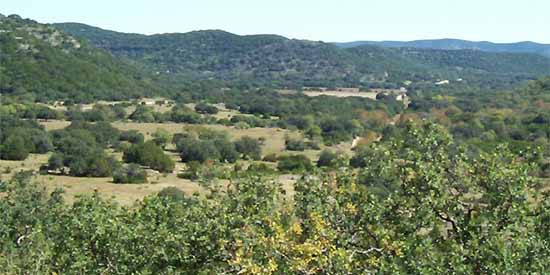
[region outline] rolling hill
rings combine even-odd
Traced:
[[[415,48],[428,49],[451,50],[476,50],[488,52],[507,53],[527,53],[538,54],[543,56],[550,57],[550,44],[541,44],[528,41],[513,43],[494,43],[486,41],[479,42],[455,39],[437,39],[435,40],[396,41],[360,41],[340,43],[333,43],[342,48],[350,48],[367,45],[394,48]]]
[[[253,35],[241,36],[218,30],[196,31],[192,32],[149,35],[121,33],[77,23],[62,23],[53,25],[59,29],[74,36],[87,40],[93,45],[106,50],[117,56],[133,60],[138,65],[158,73],[193,79],[215,79],[229,81],[246,81],[260,85],[267,85],[280,87],[323,86],[382,86],[393,87],[402,85],[407,80],[417,83],[430,84],[443,79],[462,79],[472,84],[490,87],[506,85],[527,79],[531,79],[550,74],[550,59],[533,54],[492,53],[473,50],[448,50],[405,48],[387,48],[369,45],[346,48],[342,48],[330,43],[290,39],[274,35]]]
[[[76,101],[91,101],[99,98],[104,99],[122,99],[155,93],[157,89],[146,75],[134,67],[104,51],[91,46],[87,43],[64,33],[48,25],[41,24],[28,19],[23,19],[16,15],[0,16],[0,92],[4,95],[23,97],[39,101],[70,98]]]

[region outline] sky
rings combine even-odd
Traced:
[[[362,40],[404,40],[454,38],[478,41],[507,42],[530,41],[550,44],[550,0],[330,0],[271,0],[92,0],[2,0],[0,11],[3,15],[15,14],[44,23],[75,22],[83,23],[115,31],[150,34],[158,33],[185,32],[196,30],[219,29],[242,35],[249,34],[277,34],[292,38],[331,42],[344,42]]]

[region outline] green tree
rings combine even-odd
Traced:
[[[126,162],[131,163],[135,163],[143,165],[148,166],[152,169],[157,170],[164,173],[172,172],[175,166],[174,161],[170,159],[159,146],[156,145],[154,141],[147,141],[147,142],[139,144],[132,145],[128,150],[124,152],[123,159]]]
[[[257,160],[261,159],[261,153],[262,153],[260,144],[258,140],[247,136],[245,136],[235,142],[235,147],[237,151],[238,152],[243,155],[243,157],[250,159]]]
[[[330,167],[335,165],[337,160],[338,156],[337,154],[329,150],[323,150],[321,153],[317,162],[317,166],[320,167]]]
[[[24,160],[28,157],[29,153],[29,147],[24,143],[23,137],[12,135],[7,138],[4,142],[1,147],[0,155],[1,159],[10,160]]]
[[[313,168],[311,161],[307,156],[303,155],[290,155],[288,156],[280,156],[278,162],[277,168],[282,172],[300,172],[311,171]]]
[[[113,176],[113,182],[116,183],[147,183],[147,175],[146,171],[142,169],[139,165],[135,164],[128,164],[130,165],[120,167],[120,168],[114,171]]]
[[[168,142],[169,142],[172,140],[172,136],[169,132],[164,129],[158,129],[152,134],[153,140],[156,144],[162,148],[164,148]]]

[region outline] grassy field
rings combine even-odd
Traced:
[[[345,97],[358,97],[369,98],[375,100],[376,98],[377,93],[371,92],[355,92],[333,91],[304,91],[303,94],[312,97],[326,95],[324,96]]]
[[[204,192],[198,183],[189,180],[178,178],[177,174],[185,168],[185,164],[181,162],[179,157],[175,152],[166,151],[176,163],[176,168],[173,173],[163,175],[148,169],[148,184],[114,184],[111,178],[84,178],[56,175],[36,175],[35,179],[43,184],[51,191],[59,187],[65,190],[64,196],[68,202],[72,202],[76,196],[97,192],[105,198],[111,198],[123,205],[130,205],[148,195],[156,193],[166,187],[177,187],[189,195]],[[320,150],[307,150],[303,152],[291,152],[285,150],[285,135],[295,138],[301,136],[300,132],[274,128],[260,128],[238,129],[229,126],[217,125],[195,125],[172,123],[151,123],[113,122],[113,126],[121,130],[136,130],[142,133],[148,140],[157,129],[163,129],[172,134],[196,130],[200,127],[226,131],[232,140],[247,136],[254,138],[264,137],[266,142],[262,145],[263,155],[273,153],[281,155],[290,154],[304,154],[314,161],[318,158]],[[4,179],[11,177],[16,171],[27,170],[37,171],[41,165],[47,163],[50,154],[38,155],[33,154],[26,161],[0,161],[0,171],[11,171],[3,175]],[[281,175],[276,177],[276,181],[282,184],[283,188],[290,197],[294,192],[292,187],[298,176],[293,175]],[[70,125],[70,121],[61,121],[52,120],[39,122],[49,131],[64,128]],[[351,155],[351,142],[331,147],[333,149]],[[111,155],[120,160],[122,153],[108,150]]]
[[[325,91],[302,91],[303,94],[310,97],[322,96],[347,97],[356,97],[369,98],[375,100],[376,100],[376,97],[377,93],[375,92],[367,92],[359,91],[361,92],[345,91],[327,90]],[[298,91],[294,90],[278,90],[278,93],[285,95],[298,93]]]
[[[72,202],[76,196],[84,194],[90,194],[96,191],[105,198],[111,198],[124,205],[130,205],[148,195],[156,193],[166,187],[174,186],[180,189],[189,195],[203,191],[197,183],[187,180],[178,178],[176,173],[168,174],[164,175],[156,173],[152,170],[148,170],[148,184],[113,184],[112,177],[104,178],[85,178],[55,175],[43,175],[35,174],[34,179],[38,182],[44,184],[48,191],[52,191],[56,188],[63,188],[65,191],[64,197],[68,202]],[[15,173],[26,170],[38,171],[41,165],[47,163],[50,154],[31,154],[25,161],[12,161],[0,160],[0,170],[2,179],[10,179]]]
[[[276,128],[260,128],[238,129],[234,127],[221,125],[196,125],[176,123],[146,123],[124,122],[115,122],[111,125],[121,130],[136,130],[143,134],[146,139],[150,139],[152,134],[158,129],[162,129],[172,134],[185,132],[187,129],[191,129],[199,127],[203,127],[211,129],[227,131],[231,139],[235,140],[245,136],[256,138],[264,137],[266,141],[262,148],[264,154],[277,153],[282,153],[285,149],[285,136],[296,137],[300,136],[299,131],[292,131]],[[53,130],[62,129],[68,126],[71,122],[67,121],[49,120],[51,121],[42,121],[40,122],[48,131]]]
[[[201,194],[205,194],[206,190],[198,183],[190,180],[178,178],[176,172],[167,174],[160,174],[148,169],[148,183],[142,184],[114,184],[111,177],[102,177],[98,178],[82,177],[76,177],[57,175],[40,175],[36,172],[32,179],[45,186],[46,190],[51,192],[58,188],[62,188],[64,191],[63,197],[68,203],[72,203],[79,196],[96,192],[104,198],[113,200],[122,205],[130,206],[141,200],[146,196],[155,194],[167,187],[175,187],[181,190],[185,193],[190,196],[196,193]],[[37,171],[41,165],[47,162],[49,154],[42,155],[31,155],[26,161],[0,161],[1,177],[3,179],[9,179],[17,172],[24,170],[30,170]],[[293,186],[295,182],[299,177],[294,175],[281,175],[273,179],[280,183],[288,196],[292,196],[294,192]],[[229,182],[225,180],[218,180],[218,183],[225,185]],[[10,173],[5,172],[7,167],[10,167]],[[182,163],[178,163],[177,166],[182,166]],[[176,167],[175,171],[180,170]]]

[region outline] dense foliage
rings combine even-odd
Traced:
[[[243,178],[210,194],[208,200],[198,196],[188,197],[174,189],[162,191],[160,196],[149,197],[132,208],[121,208],[94,195],[81,198],[71,205],[63,203],[60,190],[49,194],[21,174],[7,184],[7,196],[0,201],[4,221],[0,225],[0,272],[9,273],[28,271],[35,273],[84,273],[88,274],[169,273],[207,274],[212,273],[273,274],[363,274],[371,273],[394,274],[456,274],[547,273],[550,268],[550,241],[548,233],[550,201],[533,193],[534,179],[529,176],[529,165],[503,147],[470,160],[441,127],[429,124],[423,127],[407,126],[404,142],[375,144],[372,149],[373,156],[361,173],[368,180],[362,185],[347,168],[335,174],[312,174],[296,183],[293,200],[288,200],[277,184],[262,178]],[[372,189],[372,185],[386,188],[386,192]]]
[[[58,28],[72,35],[88,40],[91,44],[107,50],[117,56],[131,59],[159,73],[203,79],[212,78],[231,81],[245,81],[262,85],[285,87],[322,86],[332,87],[339,86],[378,86],[397,87],[407,80],[422,83],[433,83],[439,79],[448,79],[453,80],[461,78],[476,85],[489,86],[501,86],[506,84],[505,80],[528,79],[547,74],[550,70],[548,66],[550,59],[534,54],[522,54],[492,53],[468,50],[394,49],[371,46],[362,46],[344,49],[328,43],[288,39],[273,35],[240,36],[221,31],[199,31],[180,34],[161,34],[148,36],[144,35],[119,33],[81,24],[66,23],[54,25]]]
[[[526,41],[514,43],[494,43],[486,41],[479,42],[456,39],[437,39],[433,40],[429,39],[428,40],[402,41],[361,41],[338,43],[333,43],[342,48],[348,48],[366,45],[371,45],[384,47],[401,48],[414,48],[429,49],[452,50],[479,50],[487,52],[522,53],[533,53],[545,56],[550,57],[550,45]]]
[[[113,183],[147,183],[147,175],[146,171],[142,169],[139,165],[135,164],[130,164],[127,166],[123,166],[113,172]]]
[[[96,49],[84,43],[49,26],[41,24],[31,20],[25,20],[15,16],[0,18],[0,63],[0,93],[25,98],[42,101],[53,100],[64,100],[70,98],[75,101],[91,101],[95,99],[123,99],[158,92],[152,83],[144,78],[145,74],[141,73],[132,66],[120,60],[101,50]]]
[[[124,152],[123,159],[126,162],[131,163],[135,163],[150,167],[150,168],[158,171],[164,173],[171,172],[174,170],[175,164],[173,160],[169,156],[165,154],[161,147],[160,147],[153,141],[146,141],[148,142],[133,145]]]
[[[30,153],[45,153],[53,149],[52,141],[42,127],[33,121],[23,120],[9,116],[2,116],[0,113],[0,159],[11,160],[25,160]]]

